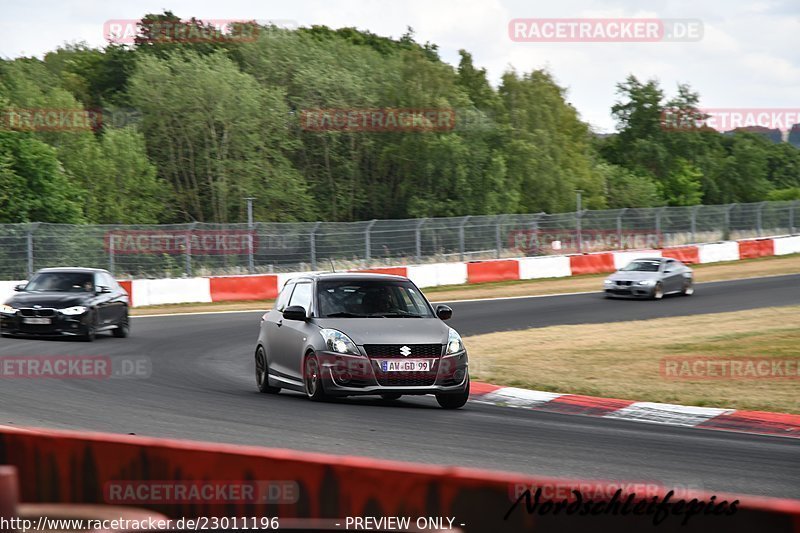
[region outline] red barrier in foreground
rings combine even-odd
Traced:
[[[479,283],[503,281],[520,279],[519,264],[519,260],[494,260],[488,261],[471,262],[467,263],[467,279],[468,283]]]
[[[697,246],[682,246],[680,247],[666,248],[662,250],[662,256],[679,260],[687,264],[697,264],[700,262],[699,255],[699,250]]]
[[[213,302],[226,301],[255,300],[264,300],[277,298],[278,292],[278,277],[275,275],[256,275],[254,276],[245,276],[213,277],[209,278],[211,298]]]
[[[673,500],[683,499],[685,508],[696,498],[703,502],[726,503],[723,509],[736,512],[696,513],[682,526],[684,516],[669,516],[669,510],[656,527],[653,515],[596,512],[583,516],[578,513],[553,513],[553,504],[572,494],[573,488],[599,504],[612,502],[619,487],[619,501],[636,492],[631,502],[648,504],[651,498],[663,498],[666,488],[643,484],[598,483],[542,478],[450,467],[431,466],[261,448],[174,441],[162,439],[43,430],[25,431],[0,427],[0,464],[11,464],[19,469],[22,502],[106,503],[114,487],[124,485],[151,486],[144,482],[184,482],[183,486],[220,479],[229,482],[295,484],[296,491],[287,503],[159,503],[152,501],[130,501],[134,505],[162,512],[173,518],[222,516],[339,519],[350,517],[454,517],[454,526],[469,532],[540,531],[576,532],[587,531],[735,532],[797,532],[800,525],[800,501],[717,494],[713,501],[710,494],[688,490],[674,496]],[[544,495],[529,514],[524,502],[525,489],[541,490]]]
[[[613,272],[616,270],[612,253],[597,253],[593,254],[577,255],[569,256],[572,275],[593,274],[609,272]]]
[[[761,240],[744,240],[738,241],[739,249],[739,259],[747,259],[774,255],[774,239],[763,239]]]

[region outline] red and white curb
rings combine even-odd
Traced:
[[[471,385],[471,400],[479,403],[567,414],[576,414],[622,420],[678,426],[800,438],[800,415],[692,406],[646,402],[539,391],[510,387],[505,387],[474,381]]]

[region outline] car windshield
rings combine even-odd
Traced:
[[[93,275],[90,273],[76,272],[48,272],[35,275],[31,281],[25,286],[25,291],[75,292],[93,292],[94,288]]]
[[[376,317],[407,318],[430,318],[434,316],[429,306],[417,288],[411,282],[379,280],[320,280],[317,285],[320,317],[337,318],[372,318]]]
[[[630,263],[626,266],[621,269],[621,271],[628,271],[651,272],[658,272],[660,265],[660,261],[652,260],[645,260],[641,261],[634,261]]]

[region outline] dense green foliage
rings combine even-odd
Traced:
[[[506,72],[495,89],[465,50],[457,68],[440,61],[436,45],[416,43],[411,30],[397,40],[349,28],[337,30],[317,26],[292,30],[241,24],[231,35],[218,34],[212,42],[175,42],[157,30],[159,23],[181,24],[177,16],[169,12],[145,17],[134,44],[95,49],[71,44],[46,55],[43,60],[24,58],[0,62],[0,111],[19,109],[104,109],[102,123],[79,131],[44,131],[3,122],[0,128],[0,222],[48,221],[53,222],[137,223],[200,221],[241,222],[245,212],[243,197],[254,196],[257,220],[348,220],[574,210],[576,189],[582,189],[586,209],[800,199],[800,149],[753,133],[722,134],[712,130],[672,131],[662,126],[665,108],[696,114],[700,97],[687,86],[678,86],[676,95],[668,99],[656,80],[642,82],[632,75],[618,86],[618,101],[610,111],[619,124],[616,135],[596,137],[547,71]],[[442,131],[308,131],[299,119],[307,109],[455,109],[455,128]],[[188,25],[207,35],[217,31],[192,18]]]

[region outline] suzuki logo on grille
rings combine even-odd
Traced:
[[[399,351],[400,351],[400,354],[406,357],[410,355],[411,355],[411,349],[407,346],[402,346]]]

